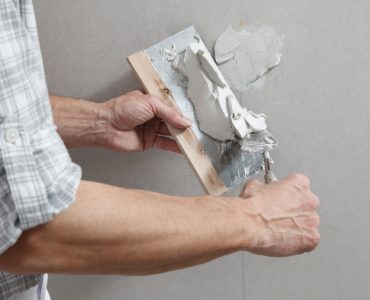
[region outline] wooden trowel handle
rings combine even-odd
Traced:
[[[223,181],[220,177],[207,154],[191,128],[183,130],[177,129],[171,126],[168,126],[171,133],[194,171],[207,194],[218,196],[226,192],[227,190]],[[169,88],[164,83],[152,64],[150,59],[143,50],[128,57],[128,62],[136,74],[147,92],[155,96],[168,105],[176,105],[176,102]]]

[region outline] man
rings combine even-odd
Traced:
[[[149,274],[182,268],[205,262],[220,256],[240,250],[268,256],[289,256],[314,249],[319,240],[317,208],[320,200],[310,191],[309,180],[304,175],[292,175],[276,183],[266,186],[256,181],[247,184],[239,197],[229,198],[205,196],[195,197],[176,197],[145,191],[124,189],[94,182],[80,181],[80,168],[71,162],[65,147],[99,146],[119,151],[142,151],[151,147],[180,152],[161,119],[178,128],[185,128],[191,125],[174,107],[167,106],[152,96],[136,91],[100,104],[76,99],[48,96],[31,0],[2,0],[0,4],[0,252],[0,299],[50,299],[46,290],[47,277],[42,273],[99,274]]]

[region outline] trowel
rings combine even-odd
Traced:
[[[155,96],[168,105],[176,105],[184,115],[193,121],[191,128],[180,130],[167,125],[170,131],[199,180],[206,193],[212,195],[221,195],[227,191],[249,180],[254,176],[264,170],[266,183],[277,180],[270,167],[272,162],[269,152],[277,146],[277,142],[271,134],[266,130],[254,133],[243,139],[237,139],[233,141],[221,142],[212,138],[200,130],[193,105],[187,94],[187,80],[179,71],[174,68],[172,63],[173,59],[168,58],[173,54],[180,54],[184,52],[189,44],[196,42],[205,45],[194,27],[190,26],[184,30],[146,49],[129,56],[127,60],[147,92]]]

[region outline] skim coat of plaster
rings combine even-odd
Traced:
[[[281,52],[283,45],[283,40],[284,36],[278,36],[274,28],[267,26],[263,26],[257,29],[252,27],[243,29],[240,31],[236,31],[229,25],[226,30],[219,36],[215,43],[214,49],[215,55],[215,59],[221,71],[230,87],[235,91],[241,92],[245,91],[260,78],[272,68],[278,65],[281,60]]]

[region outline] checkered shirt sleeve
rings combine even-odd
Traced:
[[[0,255],[17,241],[23,231],[47,222],[70,205],[74,201],[76,190],[81,178],[81,169],[72,162],[64,144],[57,133],[52,117],[52,113],[46,84],[38,38],[32,0],[0,0],[0,7]],[[40,275],[17,275],[0,272],[0,299],[9,299],[14,295],[35,285],[40,281]]]

